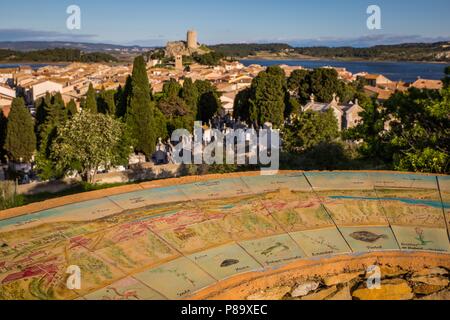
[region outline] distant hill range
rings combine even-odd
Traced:
[[[450,42],[438,42],[436,43],[412,43],[393,45],[379,45],[367,48],[339,47],[335,48],[323,47],[314,47],[296,48],[296,52],[304,55],[323,58],[334,59],[357,59],[381,61],[393,60],[396,61],[413,61],[450,62]]]
[[[413,43],[393,45],[381,45],[365,48],[343,47],[293,47],[287,44],[278,43],[266,44],[223,44],[210,46],[210,48],[227,56],[255,58],[312,58],[335,59],[362,60],[385,61],[416,61],[439,62],[450,62],[450,42],[438,42],[436,43]]]
[[[307,58],[316,59],[368,60],[377,61],[413,61],[436,62],[450,62],[450,42],[439,42],[435,43],[412,43],[393,45],[381,45],[365,48],[343,47],[294,47],[288,44],[280,43],[254,43],[222,44],[207,46],[211,49],[228,57],[240,58],[293,59]],[[147,52],[157,48],[153,47],[131,46],[97,43],[72,42],[54,41],[49,42],[41,41],[0,42],[0,49],[6,49],[14,51],[31,51],[60,48],[69,49],[76,49],[87,53],[100,52],[112,54],[117,53],[132,53]]]
[[[94,43],[75,42],[53,41],[22,41],[16,42],[6,41],[0,41],[0,49],[7,49],[15,51],[30,51],[39,50],[60,48],[71,49],[77,49],[86,52],[101,52],[122,51],[135,52],[144,51],[148,51],[155,48],[151,47],[131,46],[116,45],[112,44]]]

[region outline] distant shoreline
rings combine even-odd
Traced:
[[[254,57],[248,56],[244,58],[238,58],[239,60],[243,60],[250,61],[248,60],[261,61],[278,61],[276,60],[283,61],[326,61],[349,62],[367,62],[380,63],[384,62],[389,63],[407,63],[430,64],[435,64],[450,65],[450,61],[446,62],[440,61],[424,61],[402,60],[384,60],[352,58],[337,58],[315,57],[311,57],[307,56],[303,57],[298,57],[294,56],[290,57],[265,56],[258,56]]]

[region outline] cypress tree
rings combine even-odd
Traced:
[[[69,103],[68,103],[66,107],[67,109],[68,117],[70,118],[74,116],[74,115],[78,113],[78,110],[75,102],[72,98]]]
[[[98,111],[97,104],[96,93],[93,87],[92,83],[90,83],[87,93],[86,97],[86,101],[84,106],[85,110],[87,110],[90,112],[97,113]]]
[[[160,124],[157,125],[154,117],[155,113],[155,105],[151,98],[151,89],[147,75],[144,57],[140,56],[135,58],[133,67],[132,78],[132,88],[128,106],[127,109],[126,121],[132,137],[136,142],[135,151],[144,153],[149,159],[151,156],[155,149]]]
[[[166,98],[172,98],[179,97],[182,89],[181,85],[174,79],[171,79],[163,85],[163,94],[164,94]]]
[[[38,125],[38,152],[36,158],[37,167],[39,168],[40,176],[44,179],[49,179],[55,177],[60,177],[55,168],[52,161],[50,159],[50,153],[53,142],[57,135],[58,127],[62,126],[65,123],[69,116],[69,109],[66,107],[64,102],[60,93],[56,93],[53,97],[44,99],[43,107],[46,112],[42,111],[42,115],[46,115],[39,121],[43,121]]]
[[[187,106],[190,110],[195,118],[197,117],[197,113],[198,113],[197,107],[199,99],[199,93],[191,78],[187,78],[184,80],[183,87],[181,93],[181,97],[185,102]]]
[[[32,158],[34,152],[36,148],[36,137],[34,129],[34,121],[29,111],[26,107],[23,98],[15,98],[12,103],[11,110],[8,119],[6,139],[4,148],[7,152],[9,159],[16,162],[29,162]]]
[[[249,116],[251,121],[260,125],[264,124],[266,122],[271,122],[275,127],[279,127],[283,123],[286,104],[286,93],[285,80],[281,79],[281,75],[273,69],[269,69],[270,72],[262,72],[253,80],[251,88],[251,96],[249,100],[249,105],[250,109]]]
[[[116,115],[115,95],[115,91],[113,90],[103,90],[99,95],[97,103],[98,109],[99,112],[105,114],[111,115],[111,116],[115,117]]]
[[[0,110],[0,162],[3,162],[6,158],[7,153],[4,147],[6,141],[7,129],[8,120],[5,116],[2,110]]]
[[[123,118],[126,116],[129,103],[129,99],[131,94],[132,88],[132,77],[128,76],[126,80],[126,82],[124,88],[120,88],[120,90],[118,90],[117,97],[117,101],[116,114],[117,118]]]

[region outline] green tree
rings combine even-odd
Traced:
[[[6,159],[7,153],[5,149],[4,148],[6,140],[8,119],[4,114],[3,110],[0,110],[0,162],[4,162]]]
[[[197,116],[197,120],[200,120],[204,122],[208,122],[212,117],[221,111],[222,105],[220,99],[220,94],[211,82],[206,80],[198,80],[194,83],[198,93]]]
[[[124,87],[119,89],[116,97],[117,105],[116,110],[116,114],[117,118],[123,118],[126,116],[128,109],[129,103],[129,99],[131,95],[132,89],[132,80],[131,76],[128,76]]]
[[[182,87],[175,79],[171,78],[169,81],[164,83],[163,87],[163,91],[162,91],[165,97],[170,98],[172,98],[179,97],[182,89]]]
[[[85,102],[84,109],[94,113],[98,112],[97,101],[95,88],[94,90],[92,83],[90,83],[89,86],[86,96],[86,100]]]
[[[259,73],[257,77],[253,79],[249,103],[249,107],[250,120],[258,125],[262,125],[266,122],[271,122],[275,127],[279,127],[283,124],[286,105],[286,91],[285,80],[281,79],[281,75],[277,72],[274,72],[269,70],[269,72],[262,71],[264,72]]]
[[[118,150],[131,150],[129,145],[121,145],[125,142],[122,137],[125,133],[125,126],[121,122],[106,115],[82,111],[66,122],[63,126],[58,129],[58,135],[51,148],[51,156],[58,169],[64,172],[78,171],[85,182],[94,183],[97,172],[101,166],[108,167],[115,165],[124,164],[123,153]]]
[[[439,92],[435,90],[420,90],[412,88],[405,92],[396,92],[381,108],[374,103],[365,106],[365,110],[362,114],[363,123],[348,132],[353,140],[363,140],[359,151],[367,158],[380,158],[388,164],[398,170],[437,173],[449,173],[450,121],[450,87],[446,87]]]
[[[294,96],[298,97],[300,103],[305,104],[309,100],[311,92],[310,85],[310,72],[306,70],[294,70],[291,74],[287,81],[288,90],[293,93]]]
[[[339,137],[338,122],[332,110],[331,109],[324,112],[317,112],[309,111],[300,113],[292,119],[290,124],[286,125],[283,131],[284,148],[288,151],[294,153],[302,153],[315,147],[322,143],[327,143],[331,142]]]
[[[98,96],[97,103],[98,108],[98,112],[105,114],[111,115],[112,116],[116,116],[116,112],[115,97],[116,91],[114,90],[102,90]]]
[[[167,131],[170,133],[177,129],[183,129],[191,130],[193,127],[195,118],[193,114],[183,99],[177,96],[162,97],[158,103],[158,107],[159,109],[167,120]]]
[[[57,128],[67,120],[68,116],[68,110],[65,106],[61,94],[58,93],[51,97],[49,96],[43,99],[40,105],[42,109],[39,123],[36,130],[38,137],[38,151],[36,157],[36,163],[39,175],[42,179],[47,180],[51,178],[58,178],[62,177],[62,173],[57,170],[50,158],[50,148],[57,134]]]
[[[181,97],[185,102],[187,106],[195,118],[196,118],[197,114],[197,107],[199,99],[199,93],[197,88],[194,84],[191,78],[186,78],[184,81],[182,90],[181,91]]]
[[[201,95],[200,100],[198,106],[198,119],[205,123],[206,123],[219,113],[222,108],[221,102],[218,96],[215,92],[211,91],[205,93]]]
[[[445,77],[443,80],[444,87],[449,87],[450,85],[450,66],[446,67],[446,68],[444,72],[446,76]]]
[[[411,89],[405,93],[397,93],[390,98],[385,104],[389,113],[393,115],[394,120],[391,124],[391,129],[389,133],[390,143],[393,149],[394,156],[393,156],[395,168],[399,170],[410,170],[423,172],[440,173],[444,173],[449,172],[450,132],[450,88],[446,87],[438,93],[432,90],[423,90]]]
[[[74,115],[78,113],[78,109],[77,108],[76,103],[72,98],[67,105],[67,107],[66,105],[68,115],[70,118],[74,116]]]
[[[242,121],[249,123],[251,122],[250,117],[250,107],[249,100],[251,96],[251,88],[247,88],[237,93],[234,102],[233,114],[234,118],[238,118]]]
[[[387,162],[392,161],[392,153],[389,149],[389,144],[386,136],[385,125],[389,118],[386,109],[381,107],[375,98],[366,102],[360,104],[364,110],[360,115],[362,119],[361,123],[357,126],[348,130],[343,133],[343,137],[348,140],[357,141],[361,141],[359,148],[361,155],[367,159],[378,159]]]
[[[311,93],[316,97],[318,101],[328,102],[332,100],[333,94],[338,94],[340,97],[340,91],[341,87],[339,83],[338,75],[337,71],[333,69],[319,68],[311,72],[310,79],[310,83]]]
[[[156,143],[158,136],[162,134],[161,129],[166,126],[155,120],[155,104],[151,99],[151,89],[147,74],[145,61],[143,57],[139,55],[134,61],[132,76],[132,88],[127,111],[126,120],[128,127],[131,131],[131,136],[136,142],[135,151],[144,153],[149,159],[151,156],[155,149]],[[161,116],[160,121],[164,120]]]
[[[31,160],[36,148],[36,137],[34,129],[34,120],[30,113],[26,107],[23,98],[15,98],[12,103],[10,112],[8,118],[6,137],[4,147],[10,160],[17,162],[28,162]]]

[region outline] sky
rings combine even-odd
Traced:
[[[30,0],[12,1],[0,0],[0,41],[70,41],[120,44],[125,45],[162,46],[168,41],[185,39],[187,29],[195,29],[199,35],[199,42],[206,44],[231,43],[253,43],[282,42],[297,46],[312,46],[316,45],[337,46],[349,45],[359,47],[381,44],[389,44],[411,42],[430,42],[450,40],[450,0],[308,0],[157,0],[113,0]],[[69,16],[66,12],[68,5],[78,5],[81,10],[81,30],[68,30],[65,22]],[[369,16],[366,11],[369,5],[378,5],[381,10],[381,30],[369,30],[366,22]]]

